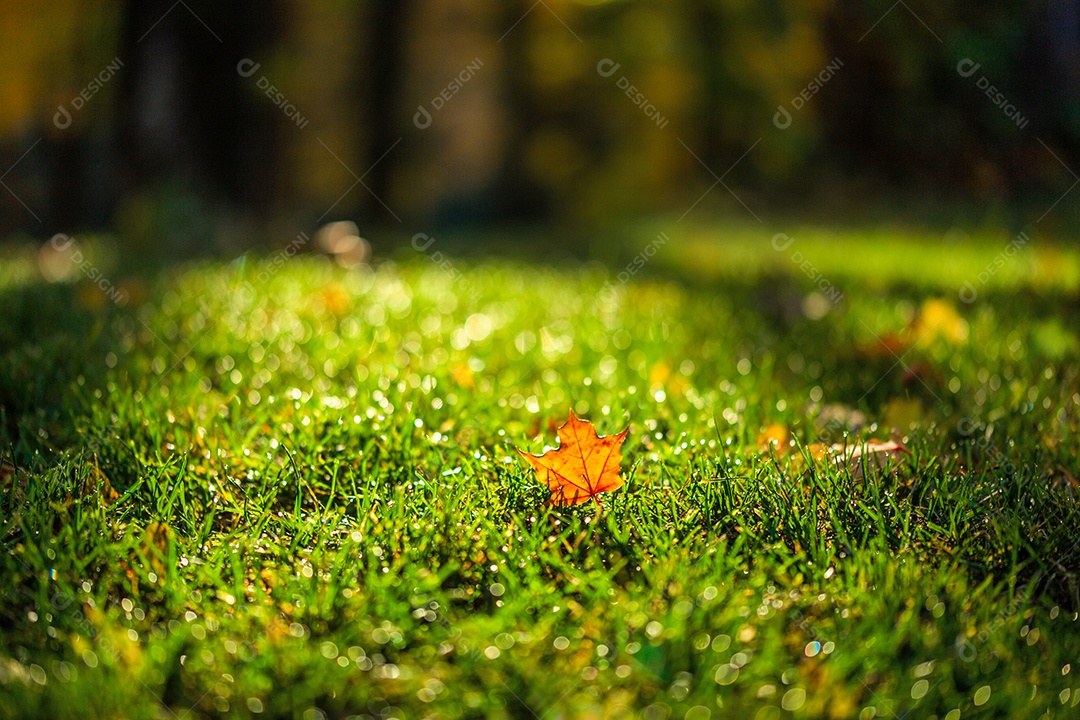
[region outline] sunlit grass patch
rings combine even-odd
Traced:
[[[634,716],[656,718],[767,717],[966,717],[977,712],[1020,717],[1067,716],[1073,708],[1077,597],[1077,333],[1063,310],[1076,300],[1055,283],[1014,293],[989,283],[972,304],[956,298],[956,271],[887,243],[861,265],[826,259],[807,238],[807,255],[844,280],[842,302],[822,304],[798,267],[724,278],[704,287],[645,277],[617,284],[600,269],[543,268],[509,261],[455,261],[456,277],[421,255],[346,271],[317,256],[186,265],[136,280],[144,292],[125,305],[79,302],[82,279],[45,283],[30,270],[6,270],[0,326],[0,536],[5,581],[0,589],[0,716],[157,716],[163,709],[209,715],[421,717]],[[513,446],[540,449],[570,410],[591,420],[602,435],[629,427],[621,470],[628,482],[595,504],[557,510]],[[881,468],[814,456],[815,444],[854,444],[895,437],[909,450]],[[929,273],[923,282],[879,282],[900,256]],[[964,267],[978,268],[985,251],[973,250]],[[782,454],[762,436],[783,438]]]

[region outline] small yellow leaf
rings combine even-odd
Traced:
[[[922,305],[918,316],[912,328],[912,332],[915,344],[922,346],[931,345],[935,339],[941,338],[952,344],[964,344],[968,337],[968,324],[958,313],[954,305],[945,299],[932,298],[925,301]]]
[[[772,450],[778,455],[783,455],[787,453],[791,445],[791,435],[787,427],[782,424],[775,423],[770,425],[759,435],[757,444],[760,449],[764,451]]]

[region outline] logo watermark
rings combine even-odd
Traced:
[[[268,267],[263,270],[257,275],[257,279],[261,282],[266,282],[283,267],[286,262],[290,259],[303,247],[309,242],[309,236],[304,232],[300,232],[286,247],[280,250],[272,256]]]
[[[808,83],[806,87],[790,101],[791,108],[796,112],[800,111],[812,97],[818,93],[835,75],[845,65],[837,56]],[[783,130],[789,127],[792,122],[792,114],[785,105],[781,104],[773,118],[773,122],[776,127]]]
[[[1003,251],[996,256],[977,276],[978,286],[982,287],[1000,270],[1005,267],[1008,262],[1029,240],[1025,232],[1020,232],[1006,247]],[[969,281],[965,281],[959,292],[959,297],[962,302],[969,304],[975,301],[978,296],[978,291],[975,285]]]
[[[265,284],[293,257],[309,242],[309,236],[304,232],[300,232],[289,244],[272,255],[267,262],[267,266],[256,275],[256,280],[261,284]],[[251,281],[243,281],[240,286],[238,292],[240,298],[247,302],[251,302],[256,295],[256,287]]]
[[[626,284],[639,272],[643,269],[646,265],[657,253],[659,248],[667,244],[670,238],[662,231],[650,242],[617,274],[616,279],[619,286]],[[601,296],[609,299],[614,296],[616,285],[609,280],[601,290]]]
[[[985,75],[980,75],[976,81],[976,85],[991,101],[997,107],[1002,110],[1003,114],[1015,123],[1018,128],[1023,129],[1028,125],[1028,120],[1013,103],[1008,100]],[[957,71],[960,76],[966,78],[972,77],[979,69],[981,65],[966,57],[957,64]]]
[[[99,630],[88,618],[82,608],[83,603],[89,604],[92,608],[93,604],[90,599],[76,605],[76,599],[64,591],[59,591],[50,598],[52,608],[59,612],[67,612],[68,608],[72,607],[68,619],[84,637],[91,641],[96,641],[98,650],[106,655],[109,664],[114,664],[120,659],[120,651],[107,636],[99,635]],[[82,659],[91,667],[97,666],[98,655],[92,651],[84,650]]]
[[[96,265],[83,254],[76,243],[75,238],[59,232],[50,239],[49,246],[60,255],[66,255],[68,261],[80,271],[96,286],[118,307],[124,307],[129,301],[129,296],[126,291],[118,288],[108,279]]]
[[[477,56],[456,76],[430,101],[430,111],[423,105],[418,105],[418,110],[413,119],[414,125],[421,130],[427,129],[433,122],[433,112],[438,112],[468,83],[483,66],[483,62]]]
[[[615,85],[632,101],[634,105],[642,110],[646,117],[653,121],[659,129],[665,129],[669,122],[635,85],[634,86],[626,76],[620,76]],[[621,64],[609,59],[603,59],[597,65],[597,72],[601,77],[610,78],[620,69]]]
[[[72,111],[78,112],[107,84],[125,64],[116,56],[105,68],[65,105],[59,105],[52,121],[57,128],[63,130],[70,126],[73,120]]]
[[[833,305],[839,304],[843,297],[843,293],[821,273],[819,269],[796,248],[790,253],[789,258],[815,285]],[[785,252],[794,245],[795,239],[784,233],[778,233],[772,237],[771,245],[778,252]]]
[[[272,101],[274,105],[280,108],[286,116],[300,129],[305,129],[309,123],[309,119],[300,114],[299,110],[288,99],[265,75],[261,75],[256,82],[257,87]],[[237,72],[241,77],[248,78],[254,75],[260,69],[261,64],[245,57],[237,65]]]
[[[436,243],[436,238],[424,233],[416,233],[411,240],[411,246],[418,252],[427,254],[430,260],[453,280],[461,285],[470,299],[475,300],[478,296],[478,290],[471,281],[460,272],[451,259],[439,250],[428,251]]]

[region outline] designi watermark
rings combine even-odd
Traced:
[[[624,74],[616,82],[616,86],[632,101],[634,105],[642,110],[646,117],[653,121],[659,129],[665,129],[669,122],[647,98]],[[621,64],[611,59],[602,59],[597,65],[597,72],[601,77],[610,78],[621,68]]]
[[[669,239],[666,233],[661,232],[651,241],[615,276],[619,286],[624,285],[643,269],[646,265],[657,253],[659,248],[667,244]],[[616,285],[609,280],[600,291],[601,297],[611,298],[615,293]]]
[[[978,657],[980,648],[984,646],[990,639],[991,635],[997,634],[1010,622],[1030,607],[1035,599],[1036,588],[1045,580],[1046,575],[1045,571],[1039,571],[1025,584],[1017,589],[1016,593],[1007,606],[997,613],[993,619],[980,628],[974,636],[960,635],[954,640],[954,650],[958,658],[965,662],[974,662]]]
[[[309,123],[309,119],[303,116],[296,107],[265,75],[261,75],[256,82],[257,87],[264,92],[267,97],[300,129],[305,129]],[[237,72],[241,77],[248,78],[254,75],[260,69],[261,64],[245,57],[237,65]]]
[[[791,108],[796,112],[800,111],[812,97],[818,93],[835,75],[845,65],[837,56],[819,72],[790,102]],[[779,130],[787,129],[792,123],[792,114],[784,104],[780,104],[773,119],[774,124]]]
[[[73,118],[72,111],[78,112],[107,84],[124,65],[119,57],[115,57],[78,93],[66,104],[59,105],[53,119],[54,126],[62,130],[67,128],[72,124]]]
[[[825,297],[834,305],[840,304],[844,294],[836,285],[829,281],[813,263],[799,250],[795,249],[789,254],[789,259],[796,264],[803,273],[815,284]],[[795,242],[794,238],[784,233],[778,233],[773,236],[771,243],[776,252],[786,252]]]
[[[256,279],[260,285],[264,285],[293,257],[309,242],[309,236],[304,232],[299,232],[290,243],[272,255],[268,260],[265,267],[257,274]],[[256,297],[256,287],[251,281],[243,281],[238,291],[238,296],[246,302],[250,302]]]
[[[1008,262],[1029,240],[1025,232],[1020,232],[1006,247],[1003,251],[998,254],[977,276],[978,286],[982,287],[1000,270],[1005,267]],[[969,304],[974,302],[978,296],[978,291],[975,285],[970,281],[965,281],[959,292],[959,297],[962,302]]]
[[[470,280],[458,270],[452,260],[439,250],[428,251],[436,243],[436,238],[425,233],[416,233],[411,240],[411,245],[416,252],[426,253],[431,261],[442,270],[455,282],[460,283],[469,297],[474,301],[478,295],[478,290]]]
[[[1019,129],[1024,129],[1028,124],[1028,119],[1023,115],[1015,104],[1011,103],[985,75],[980,75],[976,81],[976,85],[991,101],[997,107],[1002,110],[1005,116],[1014,122]],[[957,65],[957,71],[960,76],[966,78],[972,77],[982,65],[964,57]]]
[[[425,105],[419,105],[413,119],[414,125],[421,130],[427,129],[433,122],[433,112],[438,112],[470,81],[483,66],[482,60],[477,56],[460,72],[430,101],[430,112]]]
[[[118,307],[124,307],[129,301],[129,296],[127,292],[115,286],[90,259],[85,256],[76,244],[75,238],[59,232],[50,239],[49,244],[56,252],[66,254],[70,263],[76,267]]]

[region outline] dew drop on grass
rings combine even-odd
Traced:
[[[711,716],[711,710],[706,706],[702,705],[698,705],[688,709],[684,717],[684,720],[708,720]]]
[[[806,697],[806,692],[801,688],[792,688],[785,693],[781,701],[781,705],[785,711],[794,711],[798,709],[804,704]]]
[[[29,669],[30,678],[39,685],[47,685],[47,676],[44,669],[40,666],[36,664],[32,664]]]
[[[729,663],[719,667],[714,675],[714,679],[717,684],[724,685],[729,685],[735,682],[739,675],[740,671],[738,667]]]

